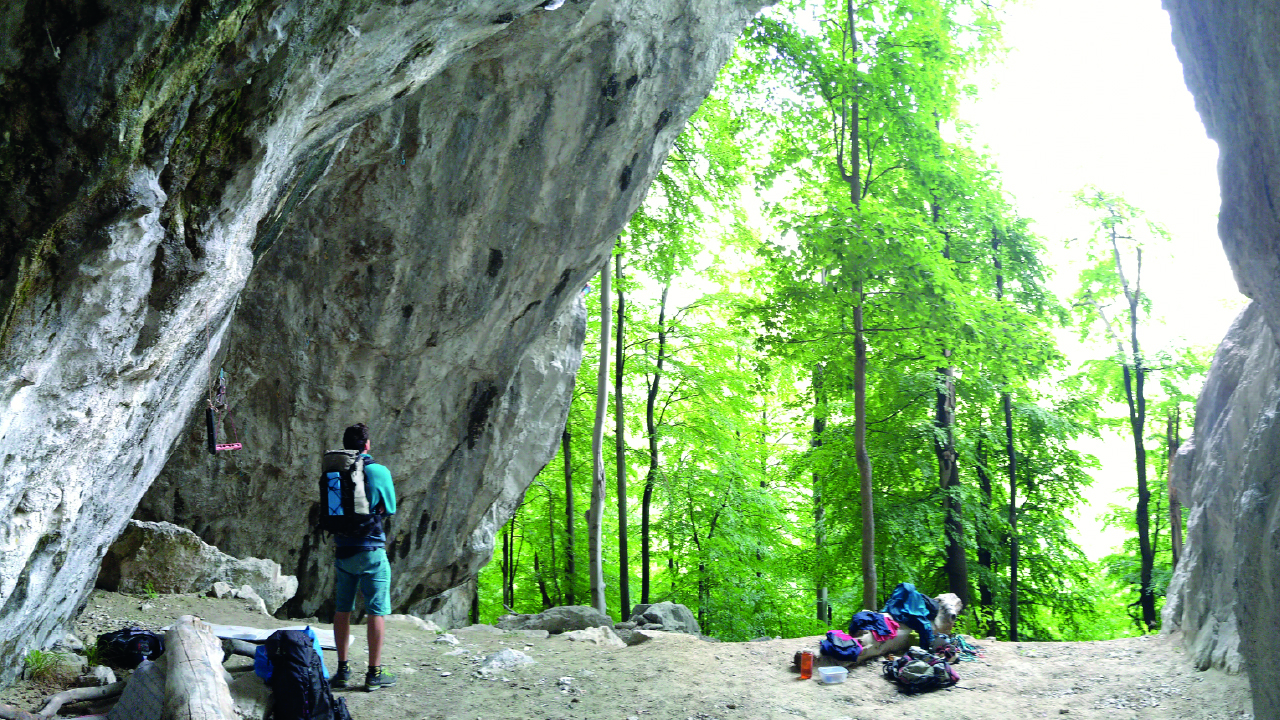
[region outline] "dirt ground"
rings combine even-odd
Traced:
[[[903,695],[882,678],[878,661],[852,668],[845,683],[829,685],[799,678],[789,665],[795,649],[816,646],[818,637],[741,643],[715,643],[680,634],[663,634],[654,640],[629,648],[605,648],[556,637],[542,639],[504,633],[486,625],[452,631],[459,645],[435,642],[437,635],[403,621],[389,622],[385,662],[399,677],[398,685],[367,694],[360,687],[335,692],[346,699],[355,720],[556,720],[595,718],[617,720],[878,720],[885,718],[1007,719],[1065,717],[1081,720],[1185,719],[1190,720],[1252,720],[1247,678],[1214,671],[1197,672],[1168,638],[1150,637],[1098,642],[1017,643],[977,640],[986,655],[980,661],[959,663],[960,684],[952,688],[914,696]],[[77,636],[91,641],[97,634],[132,624],[157,629],[183,614],[195,614],[210,622],[268,628],[292,624],[259,614],[243,602],[180,594],[147,598],[96,591],[76,624]],[[475,672],[485,656],[508,648],[525,653],[535,662],[485,679]],[[35,711],[52,688],[23,681],[0,693],[0,702]],[[359,627],[352,652],[354,674],[361,677],[365,668],[364,629]],[[248,658],[232,658],[226,666],[234,673],[251,671]],[[326,651],[326,664],[334,669],[337,657]]]

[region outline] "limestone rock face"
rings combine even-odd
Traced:
[[[699,98],[673,105],[670,86],[692,58],[664,48],[702,46],[686,33],[650,25],[652,17],[625,29],[567,8],[516,25],[476,47],[418,89],[358,126],[333,153],[329,169],[274,237],[240,298],[219,365],[231,379],[230,406],[246,449],[211,461],[200,443],[203,430],[195,420],[141,506],[141,514],[191,527],[208,541],[232,553],[272,557],[301,579],[290,614],[327,616],[332,607],[332,548],[310,528],[320,504],[316,484],[321,453],[340,444],[342,428],[358,420],[371,424],[375,456],[391,470],[400,500],[389,547],[393,570],[392,602],[396,610],[438,618],[451,590],[468,581],[491,556],[494,533],[510,515],[531,479],[555,452],[579,361],[585,322],[580,290],[602,263],[607,242],[635,208],[637,178],[652,176],[674,131],[669,119],[689,115]],[[440,619],[454,627],[465,619],[465,607]],[[575,177],[571,187],[553,179]]]
[[[1246,452],[1280,439],[1272,414],[1280,403],[1280,351],[1258,305],[1252,303],[1237,319],[1216,352],[1207,382],[1198,400],[1194,435],[1179,451],[1172,474],[1176,490],[1189,508],[1187,538],[1183,556],[1173,574],[1163,614],[1165,632],[1181,631],[1192,661],[1200,668],[1216,667],[1236,672],[1242,670],[1240,600],[1237,588],[1243,567],[1252,564],[1242,548],[1250,543],[1240,532],[1252,530],[1241,526],[1242,502],[1252,488],[1273,481],[1275,454]]]
[[[1197,408],[1195,447],[1179,459],[1180,491],[1191,495],[1188,542],[1171,588],[1166,617],[1179,622],[1186,644],[1200,663],[1236,664],[1242,652],[1253,690],[1255,717],[1280,719],[1280,666],[1270,660],[1280,636],[1280,448],[1276,419],[1280,396],[1276,391],[1276,342],[1280,337],[1280,224],[1275,193],[1280,186],[1280,89],[1274,69],[1280,66],[1280,4],[1273,0],[1231,0],[1205,4],[1194,0],[1163,0],[1172,20],[1174,43],[1209,136],[1218,143],[1222,203],[1218,231],[1241,290],[1255,304],[1240,317],[1215,361]]]
[[[579,294],[650,182],[683,123],[705,95],[735,36],[760,0],[595,0],[547,5],[532,0],[212,2],[79,0],[54,5],[15,0],[0,13],[0,331],[0,509],[9,520],[0,529],[0,682],[12,678],[23,649],[48,645],[83,601],[101,559],[175,448],[172,465],[149,498],[141,519],[177,520],[227,552],[276,559],[302,584],[289,609],[305,615],[323,609],[333,583],[327,546],[309,531],[316,458],[348,423],[364,419],[375,429],[375,453],[395,475],[402,504],[393,532],[396,609],[457,623],[473,573],[491,554],[493,535],[551,452],[578,359],[583,323]],[[236,456],[199,456],[198,406],[219,366],[229,372],[231,408],[246,449]]]
[[[247,587],[263,602],[267,613],[273,613],[296,593],[298,582],[296,577],[282,574],[278,562],[256,558],[238,559],[204,543],[191,531],[171,524],[130,521],[123,534],[107,551],[96,585],[110,591],[137,593],[149,590],[165,593],[205,592],[218,583]]]

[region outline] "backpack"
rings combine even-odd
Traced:
[[[820,648],[822,656],[844,661],[855,661],[863,649],[858,640],[839,630],[831,630],[826,633],[826,637],[820,641]]]
[[[164,652],[164,646],[162,637],[154,633],[133,627],[123,629],[98,635],[96,639],[98,652],[102,662],[109,665],[134,669],[145,659],[155,660]]]
[[[911,648],[898,659],[885,661],[882,668],[885,677],[899,686],[900,692],[911,694],[955,685],[959,680],[959,676],[943,658],[925,652],[918,648]]]
[[[336,450],[324,454],[322,462],[322,471],[319,483],[321,499],[321,513],[319,521],[319,528],[334,535],[347,538],[361,538],[382,533],[381,516],[372,512],[368,497],[364,473],[365,459],[359,450]]]
[[[322,658],[316,651],[313,631],[307,630],[277,630],[270,635],[255,659],[255,672],[264,677],[273,694],[273,720],[351,720],[344,698],[333,699]]]

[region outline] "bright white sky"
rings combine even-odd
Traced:
[[[1008,9],[1005,20],[1006,57],[976,77],[980,96],[962,110],[980,146],[987,145],[1021,214],[1036,221],[1036,229],[1051,250],[1051,263],[1060,268],[1054,286],[1063,298],[1072,290],[1076,277],[1061,241],[1088,235],[1088,217],[1073,209],[1072,195],[1088,183],[1121,195],[1172,231],[1168,256],[1150,258],[1144,264],[1144,284],[1152,296],[1155,313],[1165,318],[1168,324],[1151,330],[1144,343],[1153,348],[1174,343],[1215,346],[1245,302],[1238,293],[1216,233],[1219,198],[1216,170],[1217,146],[1206,136],[1171,41],[1170,21],[1157,0],[1026,0]],[[1111,503],[1129,503],[1117,489],[1134,484],[1131,441],[1116,437],[1080,446],[1104,462],[1091,495],[1093,505],[1077,519],[1078,541],[1093,559],[1109,553],[1121,540],[1116,530],[1103,532],[1096,517]]]

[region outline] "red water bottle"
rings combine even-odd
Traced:
[[[800,679],[810,679],[812,676],[813,660],[813,651],[805,650],[801,652],[800,663]]]

